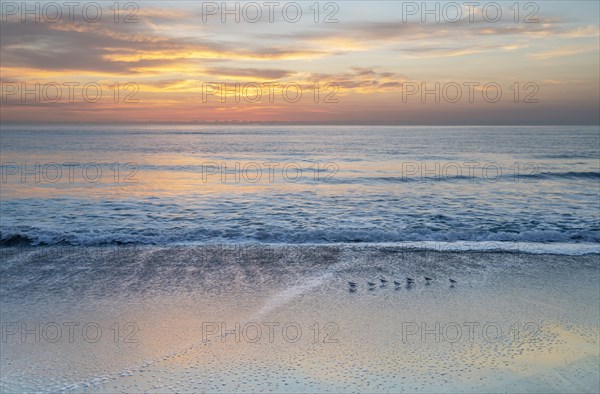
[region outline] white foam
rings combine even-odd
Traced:
[[[572,244],[574,243],[549,243],[527,242],[514,242],[492,241],[485,242],[475,241],[460,241],[450,242],[428,241],[420,241],[418,242],[382,243],[377,245],[386,246],[398,246],[409,249],[428,250],[443,252],[480,251],[496,251],[537,254],[575,255],[596,254],[600,254],[600,244],[588,243]]]

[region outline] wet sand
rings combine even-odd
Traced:
[[[577,256],[484,252],[424,252],[389,246],[220,246],[61,248],[57,247],[9,248],[2,249],[1,302],[2,339],[0,388],[2,392],[36,391],[113,392],[469,392],[595,392],[599,391],[600,266],[598,255]],[[349,290],[348,280],[359,283],[355,292]],[[406,286],[406,276],[416,279],[414,286]],[[459,281],[451,288],[448,278]],[[434,278],[428,286],[423,276]],[[366,281],[378,283],[372,289]],[[403,282],[396,287],[391,280]],[[381,284],[381,276],[390,282]]]

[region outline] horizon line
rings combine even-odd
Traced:
[[[153,121],[108,122],[79,122],[75,121],[67,122],[62,121],[52,122],[36,122],[0,121],[0,126],[25,125],[107,125],[196,125],[225,126],[236,125],[240,126],[247,125],[277,126],[281,125],[286,126],[429,126],[438,126],[442,127],[447,126],[455,126],[459,127],[470,126],[522,126],[600,126],[600,123],[513,123],[487,123],[483,124],[479,123],[380,123],[369,122],[345,123],[333,122],[329,123],[325,122],[264,122],[242,121],[216,121],[212,122],[206,121],[182,122],[172,121],[159,122]]]

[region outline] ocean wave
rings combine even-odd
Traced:
[[[403,183],[426,182],[447,182],[451,183],[466,182],[497,182],[501,181],[506,182],[534,182],[542,180],[600,180],[600,172],[583,171],[581,172],[542,172],[534,174],[504,174],[496,176],[485,177],[472,175],[450,175],[434,174],[426,176],[384,176],[370,177],[366,176],[348,177],[335,177],[325,178],[321,180],[323,183],[338,184],[361,184],[384,183]]]
[[[569,179],[600,180],[600,172],[594,171],[548,171],[529,174],[525,173],[516,174],[505,170],[498,175],[492,174],[488,177],[477,175],[482,171],[477,171],[469,175],[460,175],[439,173],[423,175],[412,175],[402,174],[400,170],[397,175],[378,176],[360,175],[343,177],[339,175],[321,178],[320,182],[337,184],[354,183],[358,184],[378,182],[389,183],[446,181],[450,182],[465,181],[514,181],[520,179],[540,180]],[[218,165],[226,160],[218,160],[201,164],[177,165],[159,165],[143,163],[139,165],[139,171],[155,171],[188,172],[201,174],[208,170],[219,170]],[[315,172],[327,173],[332,172],[331,168],[314,167],[315,162],[303,160],[297,160],[299,170],[308,173]],[[113,163],[98,163],[108,166]],[[277,161],[274,157],[266,161]],[[253,174],[254,169],[248,171]],[[288,163],[297,163],[293,160]],[[326,163],[320,163],[322,167]],[[246,164],[255,162],[248,161]]]
[[[567,172],[542,172],[538,174],[519,174],[519,177],[524,178],[532,178],[547,179],[558,178],[581,179],[600,179],[600,172],[584,171],[578,172],[571,171]]]
[[[492,250],[499,245],[501,250],[505,249],[507,244],[569,245],[570,248],[577,249],[577,245],[593,245],[600,253],[600,231],[575,231],[563,232],[543,230],[517,233],[500,232],[448,231],[442,232],[426,231],[407,233],[392,231],[362,230],[325,230],[274,232],[265,231],[243,234],[236,232],[214,230],[207,232],[199,230],[161,233],[160,231],[149,231],[142,234],[135,234],[131,232],[113,232],[109,234],[87,233],[65,233],[43,230],[31,229],[26,232],[13,233],[4,231],[0,233],[0,245],[4,247],[23,246],[67,245],[78,246],[131,245],[159,245],[220,243],[227,244],[249,243],[262,244],[360,244],[401,243],[409,244],[427,249],[438,249],[447,244],[461,245],[458,250],[468,250],[471,246],[478,250]],[[522,252],[529,252],[526,247]]]

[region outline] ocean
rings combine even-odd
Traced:
[[[427,249],[512,249],[574,254],[597,251],[600,244],[600,134],[597,126],[457,127],[192,125],[64,126],[3,125],[1,134],[2,158],[0,234],[2,245],[170,245],[214,243],[223,244],[293,244],[392,243]]]
[[[599,295],[599,135],[597,127],[473,127],[126,126],[2,126],[0,289],[0,392],[290,392],[598,392]]]

